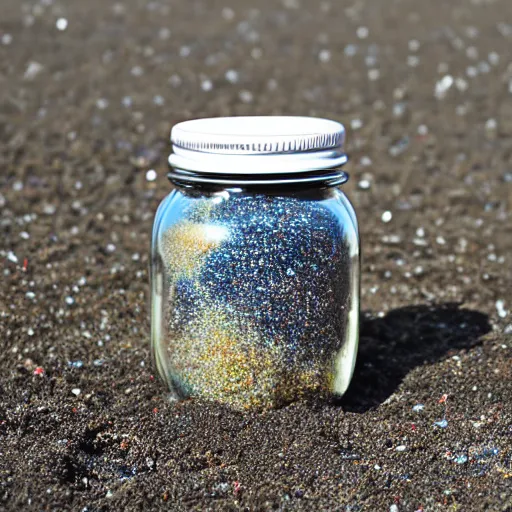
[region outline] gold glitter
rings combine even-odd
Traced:
[[[197,223],[186,221],[177,224],[168,229],[163,235],[162,240],[162,244],[164,259],[174,279],[181,277],[186,277],[190,278],[196,275],[200,269],[202,263],[209,252],[221,245],[222,241],[226,239],[228,235],[228,231],[225,227],[202,223]]]
[[[213,399],[220,399],[238,408],[246,408],[265,404],[264,402],[272,399],[276,368],[279,367],[279,350],[273,346],[262,347],[260,342],[247,326],[243,331],[233,326],[221,311],[206,311],[195,330],[197,337],[174,339],[169,349],[174,369],[181,375],[184,385],[191,388],[193,395],[198,395]]]
[[[234,322],[230,321],[224,312],[213,310],[206,313],[192,330],[196,335],[191,337],[172,337],[169,351],[175,376],[180,375],[183,384],[190,394],[224,402],[238,409],[275,407],[309,395],[327,394],[332,386],[332,372],[327,369],[314,366],[299,370],[294,364],[291,371],[285,360],[283,349],[273,344],[266,344],[256,336],[248,324],[244,325],[243,330],[234,326]]]

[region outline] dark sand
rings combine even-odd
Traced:
[[[0,166],[1,247],[0,326],[0,510],[267,510],[502,511],[511,509],[512,290],[512,104],[511,83],[512,4],[509,0],[269,1],[46,1],[2,0],[0,8]],[[347,122],[351,180],[346,188],[358,212],[364,244],[362,301],[364,312],[360,355],[353,384],[341,404],[299,403],[267,413],[242,414],[196,400],[176,405],[166,401],[162,385],[153,377],[149,353],[148,250],[153,212],[170,187],[165,175],[171,124],[190,117],[244,113],[321,115]],[[70,23],[63,32],[54,25],[61,15]],[[159,173],[155,182],[145,180],[149,168]],[[393,218],[386,224],[380,217],[389,209]]]

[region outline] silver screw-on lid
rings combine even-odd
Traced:
[[[169,158],[170,165],[174,168],[206,175],[215,174],[235,176],[262,175],[296,173],[338,168],[346,162],[347,158],[343,150],[345,130],[342,124],[328,119],[301,117],[267,116],[269,117],[235,117],[200,119],[179,123],[172,129],[171,136],[173,151]]]
[[[230,155],[254,155],[312,151],[317,151],[343,147],[345,132],[343,125],[337,122],[321,118],[268,116],[269,117],[231,117],[200,119],[182,122],[176,125],[171,131],[171,141],[175,147],[207,153]]]

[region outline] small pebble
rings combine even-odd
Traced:
[[[246,90],[242,90],[241,92],[240,90],[239,96],[240,100],[244,103],[252,103],[253,99],[253,95],[250,91]]]
[[[7,254],[7,258],[10,262],[14,263],[18,263],[18,259],[16,255],[11,251],[10,250]]]
[[[31,61],[27,66],[23,78],[28,81],[35,79],[44,69],[43,65],[35,61]]]
[[[369,30],[368,28],[364,26],[359,26],[356,32],[358,38],[361,39],[365,39],[367,38],[369,34]]]
[[[508,314],[508,312],[505,308],[505,304],[504,300],[500,299],[496,301],[495,305],[498,315],[501,318],[505,318]]]
[[[201,82],[201,88],[204,92],[208,92],[212,90],[213,88],[213,83],[211,80],[207,79],[206,79]]]
[[[454,83],[454,78],[450,75],[445,75],[442,79],[437,82],[435,86],[435,94],[436,98],[440,99],[444,99],[447,93]]]
[[[56,22],[56,28],[60,31],[64,31],[67,29],[68,25],[68,20],[65,18],[59,18]]]
[[[108,100],[104,98],[98,98],[100,99],[96,100],[96,105],[98,109],[103,110],[107,108],[109,104]]]
[[[320,51],[318,57],[320,61],[324,63],[328,63],[331,59],[331,53],[329,50],[325,49]]]
[[[222,16],[225,19],[223,20],[229,21],[233,20],[235,16],[235,14],[234,10],[228,7],[224,7],[221,12]]]
[[[79,388],[74,388],[71,390],[72,394],[73,394],[78,397],[80,395],[81,391]]]
[[[156,180],[157,178],[157,173],[155,170],[151,169],[146,172],[146,179],[148,182],[152,182]]]
[[[382,222],[387,223],[389,223],[392,219],[392,212],[390,211],[386,211],[382,213],[381,218]]]
[[[357,119],[352,119],[350,125],[351,123],[351,126],[352,130],[356,130],[360,129],[363,125],[363,123],[361,119],[355,118]]]
[[[236,70],[230,69],[225,74],[225,79],[229,82],[233,84],[234,84],[238,83],[239,79],[239,74]]]

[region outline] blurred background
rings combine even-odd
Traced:
[[[25,2],[2,0],[0,24],[0,57],[2,162],[1,187],[6,250],[13,249],[21,260],[52,236],[81,247],[74,253],[80,260],[102,249],[109,263],[129,261],[136,251],[140,256],[140,271],[145,271],[151,214],[170,186],[166,179],[169,129],[178,121],[195,117],[249,114],[286,114],[326,116],[346,123],[351,180],[346,188],[358,211],[365,243],[364,302],[369,308],[381,311],[414,299],[463,300],[480,304],[496,316],[495,303],[510,285],[510,265],[504,259],[511,248],[512,63],[509,52],[512,34],[512,5],[506,0],[463,0],[422,2],[418,0],[357,1],[265,0],[259,2],[187,1],[64,2],[56,0]],[[37,214],[38,218],[27,227],[15,219]],[[108,243],[116,246],[115,256],[109,256]],[[392,282],[386,272],[398,275],[398,282]],[[31,238],[20,237],[19,231],[29,232]]]
[[[100,466],[128,452],[140,474],[151,471],[156,444],[124,452],[110,429],[108,421],[121,424],[129,440],[142,429],[148,439],[165,424],[176,430],[168,417],[158,428],[155,410],[164,410],[160,386],[150,378],[148,256],[154,210],[172,187],[166,178],[170,128],[175,122],[205,116],[253,114],[321,115],[344,122],[351,179],[345,188],[359,216],[363,242],[362,306],[366,316],[383,320],[363,331],[362,358],[355,382],[364,393],[365,374],[377,388],[385,381],[387,396],[371,396],[367,404],[382,403],[403,382],[398,395],[415,401],[437,400],[444,392],[462,397],[451,409],[460,421],[489,416],[506,400],[505,382],[510,382],[512,207],[512,2],[510,0],[0,0],[0,190],[2,283],[0,287],[1,388],[0,423],[10,437],[0,465],[13,511],[38,499],[61,506],[70,488],[75,500],[104,499],[129,462]],[[394,495],[408,494],[410,507],[450,500],[444,490],[459,485],[461,502],[473,503],[462,473],[444,475],[442,452],[477,443],[472,434],[462,443],[456,436],[444,441],[431,432],[421,457],[433,456],[431,488],[403,491],[407,479],[379,487],[385,490],[371,503],[389,507]],[[392,313],[413,305],[460,303],[479,316],[474,326],[469,315],[458,316],[451,310],[426,321],[431,332],[446,341],[460,327],[465,348],[471,348],[476,336],[494,330],[483,347],[457,352],[443,345],[425,368],[413,348],[423,334],[417,330],[418,313],[388,321]],[[386,343],[400,340],[409,346],[389,373],[375,371],[394,351],[374,354],[382,337],[364,345],[371,332],[386,333]],[[398,405],[365,413],[383,425],[385,440],[399,436],[393,422],[409,417]],[[369,455],[377,453],[386,443],[371,431],[364,436],[370,444],[358,450]],[[478,485],[499,490],[504,478],[498,470]],[[479,439],[497,439],[506,433],[505,418]],[[363,431],[371,423],[365,414],[344,417]],[[164,496],[165,470],[160,488],[155,476],[148,488],[155,496]],[[194,456],[194,449],[188,445],[174,455],[178,459]],[[214,436],[205,435],[198,441],[204,453]],[[35,494],[26,475],[39,475]],[[201,429],[197,417],[188,423],[191,433]],[[362,406],[358,394],[348,400],[356,410]],[[306,433],[322,429],[313,417]],[[434,409],[425,429],[443,413]],[[358,479],[347,469],[347,486]],[[334,490],[319,490],[319,496],[333,496]],[[174,493],[183,498],[192,484]],[[19,470],[7,469],[24,457]]]

